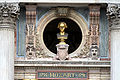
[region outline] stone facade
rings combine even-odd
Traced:
[[[61,71],[68,73],[66,72],[79,72],[77,71],[83,72],[87,72],[85,80],[119,80],[119,76],[120,71],[118,70],[120,66],[119,63],[119,47],[120,41],[119,43],[120,32],[119,34],[120,24],[120,4],[109,4],[105,3],[95,4],[86,3],[86,4],[79,3],[79,6],[75,3],[63,5],[58,7],[61,3],[53,4],[54,5],[49,4],[39,3],[35,2],[35,4],[29,3],[9,3],[3,2],[5,3],[0,3],[0,40],[1,44],[0,49],[1,47],[0,56],[0,74],[1,80],[37,80],[39,71],[48,71],[46,72],[57,71],[58,73]],[[57,54],[49,50],[49,49],[46,45],[43,38],[45,33],[44,32],[47,25],[55,19],[61,21],[66,21],[66,23],[69,24],[68,29],[72,28],[73,27],[69,27],[73,25],[68,22],[67,23],[67,19],[69,19],[76,23],[81,31],[82,36],[77,36],[77,39],[81,39],[81,42],[77,49],[71,53],[70,53],[66,55],[70,57],[70,59],[66,60],[67,59],[60,60],[54,59]],[[108,18],[108,25],[107,22],[102,22],[101,20],[106,18],[102,17],[103,18],[101,19],[102,14],[103,15],[103,11],[102,7],[108,11],[104,13]],[[105,33],[109,34],[108,40],[104,39],[99,39],[101,38],[101,34],[107,34]],[[100,46],[104,46],[100,43],[102,43],[103,42],[107,45],[103,45],[108,47],[109,45],[109,50],[106,50],[107,48],[103,50]],[[105,27],[107,27],[108,31],[104,32],[101,29]],[[45,80],[51,80],[54,78],[46,77]],[[68,32],[68,36],[69,38],[70,31],[66,29],[67,34]],[[53,28],[48,30],[51,31],[57,31],[57,29],[53,30]],[[73,47],[78,44],[72,43],[71,43]],[[76,79],[79,80],[83,80],[83,77]],[[61,80],[63,79],[66,80],[69,78],[59,78]],[[76,40],[74,39],[76,35],[74,35],[71,39]],[[74,28],[70,30],[73,31],[76,29]],[[57,24],[57,21],[53,23],[53,24]],[[110,52],[105,52],[104,50],[108,51]],[[25,40],[23,44],[23,41],[20,40]],[[25,52],[26,53],[21,53],[21,52]],[[104,25],[104,27],[102,26],[100,25]],[[50,38],[54,38],[47,36]],[[100,41],[100,40],[104,40],[104,41]],[[76,27],[74,24],[73,26]],[[42,80],[42,77],[41,79],[38,80]],[[71,79],[74,80],[75,78]],[[76,32],[78,31],[77,29]],[[69,47],[68,50],[69,52]],[[111,57],[110,55],[111,52]],[[18,55],[21,54],[23,55]]]

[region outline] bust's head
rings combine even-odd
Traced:
[[[58,27],[62,33],[65,29],[66,27],[67,29],[67,26],[65,22],[60,22],[58,25]]]

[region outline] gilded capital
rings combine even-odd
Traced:
[[[107,10],[107,14],[110,26],[112,26],[115,25],[113,26],[120,24],[120,4],[108,4]]]
[[[19,7],[18,3],[8,3],[4,2],[6,3],[0,3],[0,24],[2,27],[9,26],[10,27],[11,25],[13,29],[16,23],[16,20],[18,16],[20,8]]]

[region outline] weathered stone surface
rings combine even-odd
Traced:
[[[111,32],[110,36],[111,34],[111,80],[119,80],[120,73],[119,75],[120,71],[119,69],[120,67],[120,63],[119,65],[120,59],[120,53],[119,55],[120,51],[120,48],[119,50],[120,46],[120,4],[108,4],[108,8],[107,9],[109,22],[110,24]]]
[[[18,10],[19,12],[18,6],[19,8],[18,4],[10,3],[12,4],[4,3],[0,3],[0,45],[1,43],[0,47],[1,51],[0,49],[0,74],[1,80],[14,80],[14,45],[15,47],[14,40],[14,32],[15,24],[16,20],[15,22],[17,15]]]

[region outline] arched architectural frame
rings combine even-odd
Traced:
[[[57,18],[61,18],[56,15],[56,10],[51,10],[45,14],[39,21],[39,22],[37,26],[37,35],[39,36],[37,36],[40,46],[44,52],[46,56],[47,55],[53,57],[56,55],[57,54],[55,54],[49,50],[48,49],[45,45],[43,39],[43,33],[45,28],[49,22]],[[78,56],[79,53],[80,55],[82,49],[84,49],[87,39],[88,33],[89,31],[88,26],[84,19],[80,16],[80,14],[73,10],[70,10],[69,15],[65,18],[68,18],[76,22],[79,26],[82,32],[82,39],[81,43],[77,49],[73,52],[68,55],[71,57]]]

